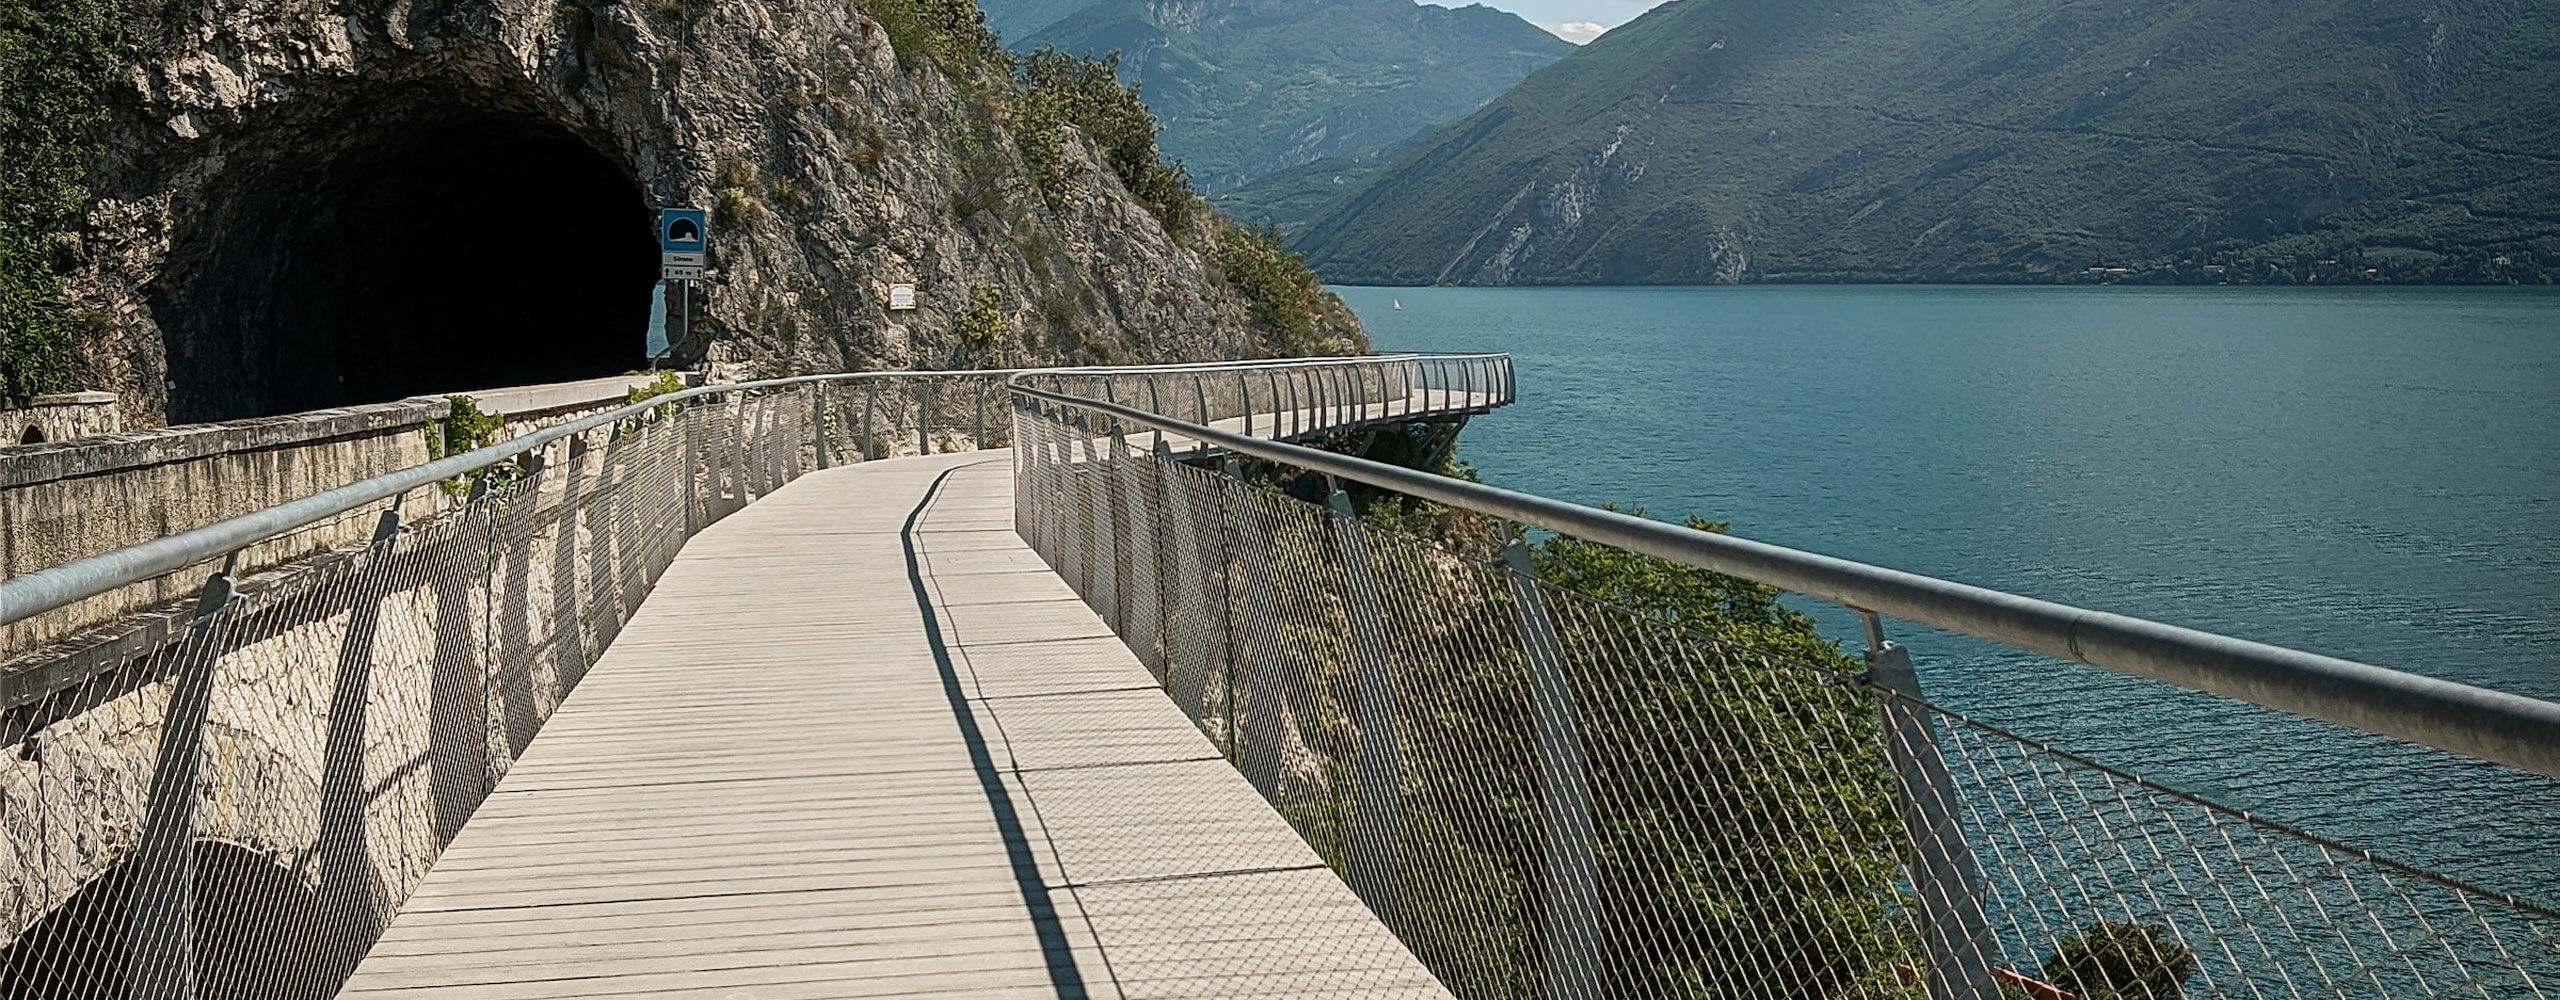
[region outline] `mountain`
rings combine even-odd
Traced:
[[[1395,147],[1349,156],[1328,157],[1263,175],[1210,197],[1212,202],[1226,214],[1245,223],[1273,225],[1292,238],[1348,194],[1360,190],[1384,168]]]
[[[1005,34],[1009,46],[1023,52],[1047,46],[1079,56],[1121,51],[1123,78],[1141,83],[1143,98],[1164,128],[1159,144],[1167,155],[1184,160],[1201,190],[1214,194],[1254,177],[1326,157],[1363,154],[1464,115],[1575,47],[1513,15],[1476,4],[1456,9],[1398,0],[1099,0],[1056,18],[1026,35]],[[1006,24],[1035,23],[1055,13],[1055,0],[991,0],[983,5],[1001,34]]]
[[[2560,0],[2291,0],[2161,0],[1673,0],[1531,76],[1510,93],[1408,147],[1372,180],[1322,214],[1298,243],[1329,281],[1360,283],[1685,283],[1754,280],[2051,280],[2095,268],[2260,280],[2304,277],[2362,262],[2387,279],[2472,280],[2551,275],[2560,258]]]

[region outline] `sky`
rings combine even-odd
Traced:
[[[1604,30],[1624,23],[1656,5],[1662,0],[1490,0],[1484,5],[1514,13],[1531,22],[1577,44],[1587,42]],[[1465,6],[1464,0],[1436,0],[1440,5]]]

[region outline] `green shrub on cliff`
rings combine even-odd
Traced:
[[[2175,939],[2167,928],[2153,924],[2101,921],[2057,943],[2055,952],[2040,969],[2041,979],[2083,1000],[2179,1000],[2185,996],[2184,985],[2199,965],[2196,952]]]
[[[1282,346],[1293,351],[1314,347],[1314,317],[1324,294],[1316,274],[1306,266],[1304,256],[1286,248],[1284,240],[1274,226],[1242,226],[1222,217],[1214,224],[1216,260],[1228,283],[1246,298],[1256,316],[1280,334]]]
[[[1141,100],[1138,86],[1121,84],[1118,79],[1119,54],[1114,52],[1097,61],[1044,48],[1021,58],[1015,72],[1021,90],[1017,100],[1017,142],[1035,181],[1054,203],[1074,179],[1064,171],[1060,127],[1072,125],[1096,145],[1105,166],[1121,179],[1124,186],[1176,233],[1187,228],[1197,201],[1181,163],[1162,161],[1156,142],[1160,127]]]
[[[855,0],[859,10],[881,24],[902,67],[912,70],[928,61],[949,73],[966,76],[981,68],[1000,65],[1000,52],[995,34],[985,26],[985,19],[973,0]]]
[[[115,24],[109,7],[94,0],[0,0],[0,395],[23,395],[69,388],[70,329],[62,310],[54,234],[76,223],[89,195],[84,180],[87,162],[95,153],[95,132],[103,117],[102,92],[113,72]]]
[[[626,391],[626,404],[639,402],[680,391],[686,387],[681,377],[674,371],[657,371],[650,382],[632,386]]]
[[[1595,602],[1554,616],[1590,769],[1601,879],[1619,954],[1649,956],[1611,969],[1613,995],[1706,998],[1771,996],[1908,997],[1895,968],[1912,958],[1895,918],[1902,833],[1873,701],[1841,681],[1862,669],[1803,614],[1781,606],[1775,588],[1573,538],[1555,535],[1530,547],[1539,578]],[[1791,955],[1780,983],[1737,956]],[[1722,534],[1728,525],[1690,517],[1689,528]]]
[[[1770,587],[1574,538],[1553,535],[1528,546],[1538,577],[1558,590],[1548,604],[1589,782],[1596,889],[1609,922],[1602,995],[1708,1000],[1778,997],[1915,1000],[1919,990],[1902,975],[1915,957],[1899,880],[1903,837],[1874,701],[1849,682],[1863,667]],[[1450,636],[1447,642],[1397,640],[1395,650],[1403,767],[1396,905],[1387,919],[1416,953],[1462,995],[1527,999],[1539,995],[1544,858],[1538,751],[1526,663],[1515,650],[1456,638],[1506,635],[1517,616],[1505,587],[1448,587],[1462,565],[1493,562],[1506,526],[1489,518],[1390,495],[1367,494],[1365,521],[1439,546],[1447,558],[1413,559],[1376,546],[1371,573],[1381,594],[1431,593],[1426,610],[1388,611],[1395,636]],[[1328,812],[1290,804],[1291,817],[1319,843],[1350,814],[1348,769],[1335,769]],[[1464,477],[1468,472],[1426,439],[1362,454]],[[1350,705],[1337,650],[1299,654]],[[1339,725],[1335,716],[1313,712],[1300,729]],[[1721,533],[1727,526],[1690,517],[1691,529]],[[1308,559],[1320,565],[1327,543],[1315,541]],[[1302,498],[1315,483],[1286,482]]]

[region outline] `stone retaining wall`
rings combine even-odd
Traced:
[[[251,952],[199,955],[199,977],[221,978],[232,964],[273,970],[288,960],[333,988],[492,786],[632,613],[700,518],[675,467],[686,436],[663,418],[553,446],[540,474],[475,505],[438,512],[381,542],[357,545],[242,579],[239,595],[199,633],[188,611],[171,612],[154,646],[134,639],[139,654],[0,710],[0,869],[14,873],[0,893],[0,961],[51,947],[97,948],[95,931],[52,929],[55,939],[21,940],[64,921],[126,924],[137,897],[130,884],[175,692],[195,649],[217,651],[199,753],[203,768],[194,805],[199,913],[279,913],[323,931],[311,942],[346,954]],[[735,504],[780,485],[802,468],[792,456],[741,462]],[[258,863],[251,879],[203,864],[204,843],[219,843]]]
[[[446,396],[424,396],[387,403],[112,434],[0,450],[0,575],[15,576],[190,529],[426,462],[433,456],[429,427],[452,407]],[[84,630],[108,626],[186,598],[217,567],[204,564],[0,628],[0,663],[7,664]],[[483,410],[507,417],[498,434],[503,439],[624,404],[629,389],[648,377],[620,376],[577,382],[471,392]],[[250,574],[364,541],[376,512],[352,512],[242,552],[239,571]],[[447,501],[433,490],[401,499],[402,517],[413,520],[432,514]],[[9,678],[19,670],[0,665],[0,704],[11,704]]]
[[[118,395],[107,392],[88,391],[38,395],[0,408],[0,448],[62,441],[118,432],[124,428]]]

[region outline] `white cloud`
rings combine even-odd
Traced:
[[[1537,23],[1537,25],[1564,40],[1577,45],[1586,44],[1607,31],[1607,27],[1599,23],[1588,21],[1568,21],[1557,23]]]

